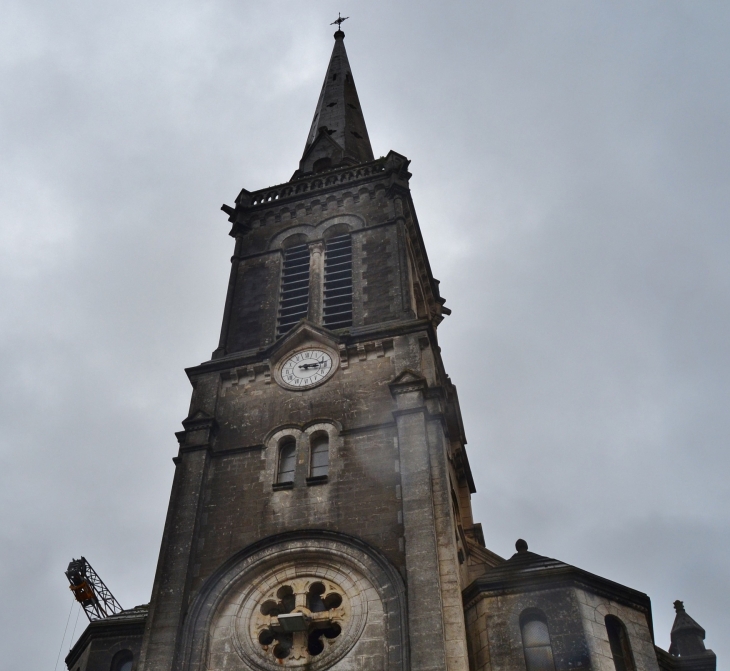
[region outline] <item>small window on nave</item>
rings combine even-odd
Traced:
[[[550,636],[546,618],[542,612],[535,610],[524,612],[520,619],[523,644],[527,671],[555,671],[553,655]]]
[[[626,628],[622,621],[618,618],[612,615],[608,615],[605,619],[606,627],[610,646],[616,671],[635,671],[635,666]]]
[[[131,671],[134,659],[133,654],[130,650],[122,650],[115,654],[109,671]]]

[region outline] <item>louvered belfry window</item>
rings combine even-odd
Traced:
[[[291,247],[285,250],[284,256],[277,332],[279,336],[284,335],[303,318],[307,318],[309,301],[310,267],[310,254],[308,245],[304,244]]]
[[[323,325],[331,329],[345,328],[352,325],[353,284],[352,279],[352,242],[350,234],[331,237],[326,243],[325,252],[324,297],[324,306]]]

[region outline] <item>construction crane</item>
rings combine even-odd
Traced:
[[[81,605],[90,621],[105,619],[122,611],[122,607],[86,559],[82,555],[81,559],[72,559],[65,573],[70,583],[70,588],[76,599]]]

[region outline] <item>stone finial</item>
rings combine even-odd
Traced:
[[[705,635],[704,629],[694,620],[689,615],[685,610],[683,602],[679,600],[674,602],[674,607],[676,611],[676,617],[671,632],[671,644],[669,649],[669,653],[678,657],[697,655],[705,655],[714,658],[714,653],[707,651],[704,643]]]
[[[515,544],[515,547],[518,553],[523,553],[528,551],[528,545],[526,541],[522,539],[518,539]]]

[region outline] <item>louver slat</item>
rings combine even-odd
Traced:
[[[309,293],[310,258],[308,245],[299,245],[285,250],[282,273],[277,334],[280,336],[285,334],[297,323],[308,315]]]
[[[325,258],[324,297],[323,324],[332,329],[344,328],[352,325],[352,242],[349,234],[331,238],[326,242]]]

